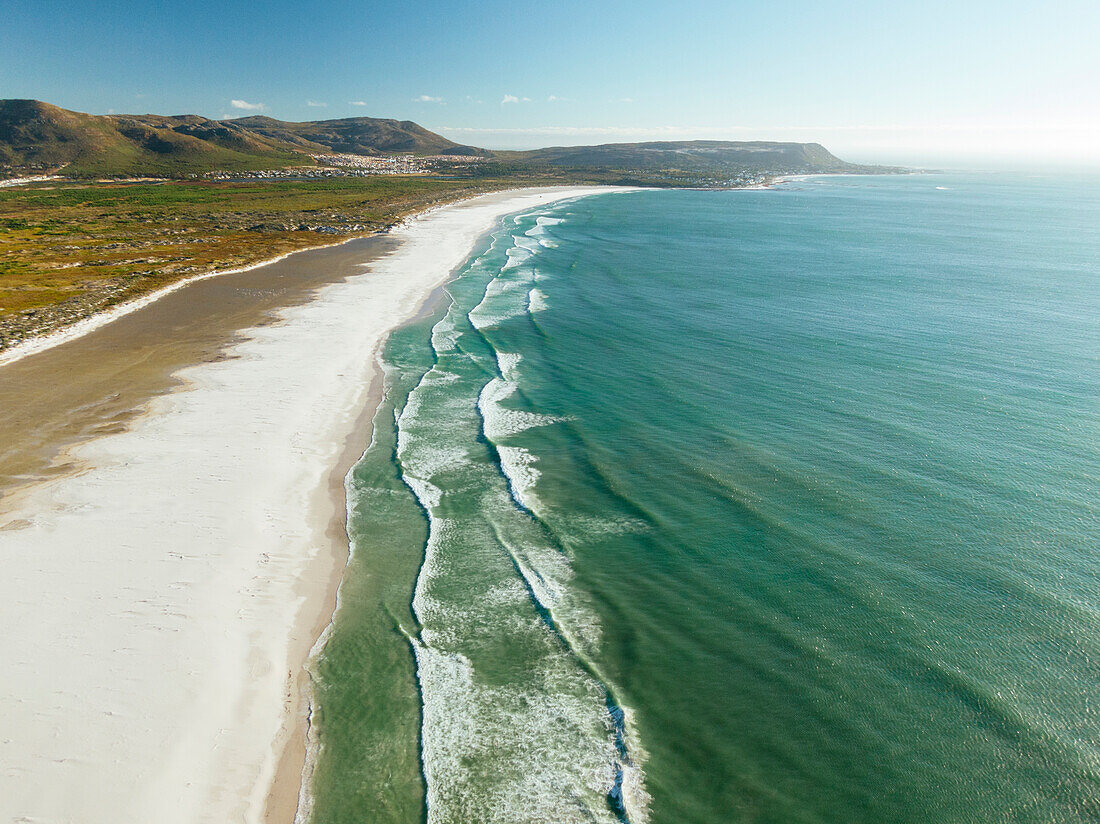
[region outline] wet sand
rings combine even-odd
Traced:
[[[148,400],[181,384],[172,374],[188,365],[219,360],[239,331],[271,322],[277,310],[307,302],[317,289],[361,271],[361,266],[395,249],[399,243],[390,235],[380,234],[325,248],[306,250],[255,268],[200,280],[82,336],[0,367],[0,529],[6,498],[18,486],[77,469],[65,450],[94,436],[121,431]]]

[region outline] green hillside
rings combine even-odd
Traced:
[[[254,116],[231,121],[257,134],[285,144],[300,146],[306,151],[328,150],[344,153],[368,155],[391,153],[407,153],[419,155],[489,155],[485,150],[457,144],[410,121],[362,117],[300,123],[286,122],[263,116]]]
[[[231,125],[196,117],[122,116],[97,116],[69,111],[36,100],[0,100],[0,164],[15,170],[48,171],[64,168],[66,176],[81,177],[121,176],[156,176],[179,177],[213,169],[253,169],[279,167],[303,162],[303,156],[284,145],[250,134]]]
[[[315,164],[310,153],[335,152],[371,155],[394,153],[430,154],[485,154],[482,150],[461,146],[414,123],[366,117],[294,124],[265,117],[213,120],[194,115],[171,116],[149,115],[92,115],[74,112],[34,100],[0,100],[0,177],[23,173],[62,170],[69,177],[115,177],[138,176],[183,177],[212,170],[237,171],[268,169]]]

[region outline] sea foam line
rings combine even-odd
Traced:
[[[594,650],[598,643],[598,622],[593,615],[579,622],[580,637],[571,627],[572,621],[562,615],[569,600],[567,582],[573,576],[560,546],[554,554],[560,563],[549,566],[559,568],[556,575],[540,569],[538,560],[515,546],[495,528],[497,541],[507,550],[533,601],[551,629],[595,681],[604,689],[619,758],[615,766],[615,778],[609,799],[619,807],[619,816],[631,824],[647,824],[650,797],[645,788],[643,765],[648,756],[634,732],[633,710],[618,699],[592,654],[585,654],[582,650]],[[539,514],[541,505],[534,491],[541,473],[534,467],[538,457],[524,448],[500,443],[503,439],[535,426],[558,422],[562,418],[503,408],[502,401],[517,392],[518,366],[522,359],[520,354],[494,350],[500,377],[490,379],[478,394],[477,409],[482,418],[483,433],[497,451],[500,471],[507,483],[515,502],[553,535]],[[482,300],[470,314],[501,293],[487,287]],[[543,225],[554,225],[562,220],[539,217],[535,228],[544,233]],[[569,611],[576,621],[579,607]],[[513,241],[519,243],[520,238],[513,235]]]
[[[312,780],[313,768],[321,754],[322,743],[316,735],[316,731],[311,724],[307,726],[307,755],[302,774],[302,780],[299,787],[299,807],[296,819],[296,824],[307,821],[311,814],[313,802],[313,793]],[[133,311],[167,293],[184,286],[192,281],[240,270],[225,271],[208,273],[174,284],[162,291],[145,296],[140,304],[136,302],[119,307],[115,310],[116,314],[110,317],[100,316],[89,320],[101,325],[128,311]],[[433,247],[430,259],[425,261],[410,259],[405,264],[414,269],[434,271],[438,268],[441,276],[445,276],[446,265],[440,266],[440,254],[443,253],[443,261],[457,251],[459,247],[453,244],[444,246],[441,250],[437,242]],[[414,229],[417,225],[430,219],[448,207],[442,206],[427,210],[416,216],[405,219],[395,228],[398,235]],[[310,654],[310,661],[315,660],[317,656],[323,653],[324,646],[330,635],[339,610],[339,591],[337,597],[337,604],[329,624],[315,644]],[[429,483],[425,482],[419,485],[419,489],[413,492],[417,495],[417,499],[423,503],[430,502],[434,495],[439,493],[438,489]],[[517,192],[510,194],[522,196],[517,198],[529,202],[558,197],[560,192],[547,192],[543,191],[532,194],[525,192],[521,194]],[[53,345],[91,330],[94,326],[90,323],[78,330],[70,329],[66,330],[63,339],[59,339],[48,345]],[[352,501],[350,494],[350,484],[354,466],[345,479],[345,499],[349,514]],[[383,373],[388,379],[392,379],[395,367],[379,357],[377,359],[381,366]],[[590,189],[584,192],[574,188],[566,199],[570,200],[596,193],[598,189]],[[448,330],[440,328],[442,338],[433,340],[433,344],[437,340],[441,343],[450,337]],[[349,558],[354,555],[356,547],[349,533]],[[406,634],[415,649],[420,639],[413,639],[402,626],[401,630]],[[372,428],[371,442],[367,447],[368,451],[375,443],[377,430]],[[423,566],[417,577],[417,588],[420,589],[421,580],[425,571]],[[269,260],[244,268],[248,269],[274,262]],[[394,413],[395,427],[399,422],[399,412],[395,408]],[[311,716],[314,697],[310,695],[310,713]],[[487,211],[480,207],[475,207],[474,211],[481,212]],[[494,236],[490,249],[494,248],[497,242]],[[385,403],[379,405],[379,413],[384,408]],[[13,359],[10,352],[6,354],[9,360]],[[461,260],[454,260],[455,265],[461,264]],[[23,351],[19,357],[31,352]],[[282,254],[277,260],[287,256]],[[435,527],[438,531],[438,520]],[[456,214],[451,209],[451,215]],[[24,347],[25,351],[31,347]],[[426,268],[423,263],[429,264]],[[399,253],[398,259],[402,258]],[[423,701],[423,690],[421,694]],[[415,486],[415,479],[412,479]]]
[[[450,531],[449,522],[437,515],[443,492],[428,480],[438,468],[437,455],[427,457],[421,452],[414,465],[403,459],[411,446],[408,427],[421,415],[421,394],[441,384],[438,361],[410,394],[406,406],[397,417],[399,449],[403,478],[429,516],[429,534],[424,561],[417,579],[413,602],[414,611],[424,627],[419,638],[412,641],[424,709],[425,779],[428,789],[428,818],[434,822],[443,812],[452,789],[440,785],[436,773],[447,766],[434,760],[438,757],[449,758],[447,749],[439,750],[437,745],[457,736],[464,741],[471,730],[450,727],[464,723],[452,712],[442,712],[450,703],[465,702],[471,707],[478,706],[469,662],[460,656],[433,649],[433,630],[427,626],[431,614],[440,607],[427,592],[427,583],[438,571],[439,552]],[[644,824],[647,816],[638,757],[631,759],[627,753],[641,751],[628,746],[624,724],[629,712],[620,709],[604,678],[595,677],[591,665],[585,662],[569,641],[572,633],[552,628],[565,647],[604,694],[607,703],[606,716],[619,757],[611,759],[610,772],[599,782],[608,788],[608,798],[621,807],[620,817],[635,824]],[[567,597],[556,583],[530,562],[528,555],[515,552],[502,534],[497,541],[507,549],[535,607],[550,616],[549,607]],[[485,428],[485,411],[515,391],[515,384],[504,379],[505,373],[513,378],[520,357],[506,353],[496,359],[501,378],[493,378],[478,392],[478,413]],[[553,421],[552,417],[501,409],[507,414],[498,418],[499,428],[489,423],[488,429],[501,438],[508,429],[521,429]],[[560,581],[569,577],[567,560],[560,554],[556,557],[567,568],[556,576]],[[524,702],[537,707],[539,695],[529,695]],[[553,783],[566,776],[545,775],[542,780]],[[553,716],[563,708],[546,708]],[[442,689],[447,695],[432,694]]]

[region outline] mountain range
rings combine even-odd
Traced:
[[[523,152],[499,152],[458,144],[411,121],[363,117],[307,122],[287,122],[264,116],[214,120],[196,115],[94,115],[71,111],[36,100],[0,100],[0,177],[60,170],[70,177],[187,176],[215,170],[233,172],[315,165],[314,155],[332,153],[363,155],[478,156],[496,172],[543,169],[658,172],[725,175],[741,172],[839,172],[865,169],[840,160],[817,143],[701,141],[632,143],[574,147],[555,147]]]

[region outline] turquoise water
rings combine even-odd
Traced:
[[[768,191],[666,191],[600,195],[509,218],[471,260],[435,316],[395,333],[387,350],[387,393],[375,421],[375,440],[351,479],[353,555],[334,632],[318,668],[322,752],[314,785],[316,821],[543,822],[1087,822],[1100,814],[1100,187],[1067,179],[931,175],[811,179]]]

